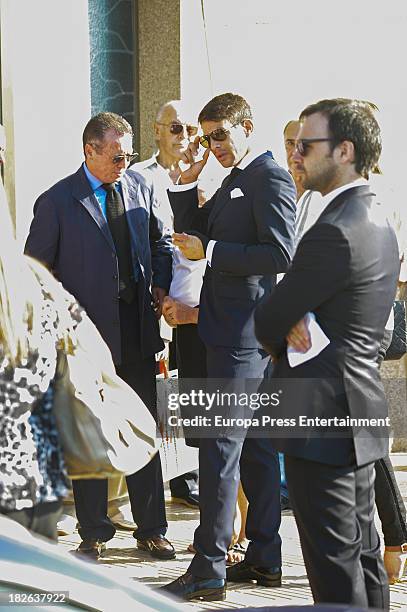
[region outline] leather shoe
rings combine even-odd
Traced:
[[[188,491],[188,493],[180,496],[172,495],[171,498],[172,501],[186,506],[192,508],[199,508],[199,491]]]
[[[85,555],[91,558],[99,559],[102,554],[106,549],[106,545],[105,542],[99,539],[84,539],[80,544],[78,548],[74,551],[78,554]]]
[[[277,587],[281,586],[281,576],[282,578],[281,568],[275,567],[270,568],[254,566],[244,560],[239,563],[226,568],[226,572],[227,582],[249,582],[256,581],[258,586],[273,587]]]
[[[226,584],[224,579],[214,578],[209,579],[205,578],[200,578],[195,576],[188,571],[176,580],[158,589],[165,593],[179,598],[185,600],[197,599],[203,601],[225,600],[226,596]]]
[[[157,535],[150,538],[147,538],[142,540],[138,539],[137,544],[138,549],[149,552],[152,557],[163,560],[174,559],[176,555],[175,550],[171,543],[164,537],[160,535]]]

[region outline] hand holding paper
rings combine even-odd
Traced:
[[[325,348],[329,345],[330,341],[316,321],[314,313],[307,313],[303,320],[294,326],[287,337],[288,344],[287,351],[288,362],[291,367],[295,367],[315,357]]]

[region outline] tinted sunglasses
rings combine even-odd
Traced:
[[[230,130],[223,128],[217,128],[210,133],[205,135],[201,136],[199,141],[201,145],[205,148],[209,148],[211,140],[218,142],[225,141],[230,133]],[[241,123],[238,123],[231,126],[231,128],[235,127]]]
[[[138,157],[138,153],[129,153],[125,154],[119,154],[111,158],[112,164],[119,164],[125,161],[128,165],[132,162]],[[103,149],[99,143],[93,142],[88,143],[94,148],[99,155],[103,155],[104,153]]]
[[[175,122],[171,123],[165,123],[155,122],[159,125],[165,126],[169,127],[170,134],[179,135],[184,131],[185,127],[187,134],[191,137],[196,135],[198,131],[198,127],[188,124]]]
[[[309,150],[310,145],[314,143],[321,142],[332,142],[336,141],[332,138],[310,138],[308,139],[299,139],[295,141],[295,149],[302,157],[306,156]]]
[[[133,161],[138,157],[138,153],[132,153],[134,154],[129,154],[117,155],[112,158],[112,163],[117,164],[122,163],[124,160],[126,163],[130,163]]]

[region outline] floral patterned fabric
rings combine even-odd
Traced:
[[[52,384],[56,368],[57,346],[66,331],[63,327],[53,299],[41,280],[43,299],[41,310],[41,332],[40,345],[37,350],[30,353],[28,359],[15,369],[5,356],[0,343],[0,508],[4,511],[19,510],[39,503],[56,501],[66,494],[67,480],[62,451],[59,443],[57,430],[52,410],[53,391]],[[73,330],[82,319],[82,311],[70,295],[60,287]]]

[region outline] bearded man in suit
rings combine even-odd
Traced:
[[[309,427],[290,437],[287,431],[272,443],[284,454],[289,493],[299,532],[307,573],[316,603],[343,603],[388,610],[389,598],[387,579],[380,553],[380,541],[374,525],[374,462],[387,453],[387,429],[374,425],[386,423],[387,407],[377,363],[378,351],[395,294],[399,267],[397,241],[381,204],[377,202],[368,183],[369,173],[377,171],[381,147],[380,129],[370,103],[356,100],[334,99],[321,101],[306,108],[300,115],[301,126],[293,156],[304,187],[322,193],[324,206],[320,216],[299,242],[291,267],[271,295],[258,306],[255,317],[257,338],[275,359],[271,390],[282,391],[279,416],[292,416],[297,424],[302,417],[312,418]],[[312,321],[313,316],[327,338],[316,353],[306,354],[318,341],[319,331]],[[287,352],[287,345],[304,354],[295,367]]]

